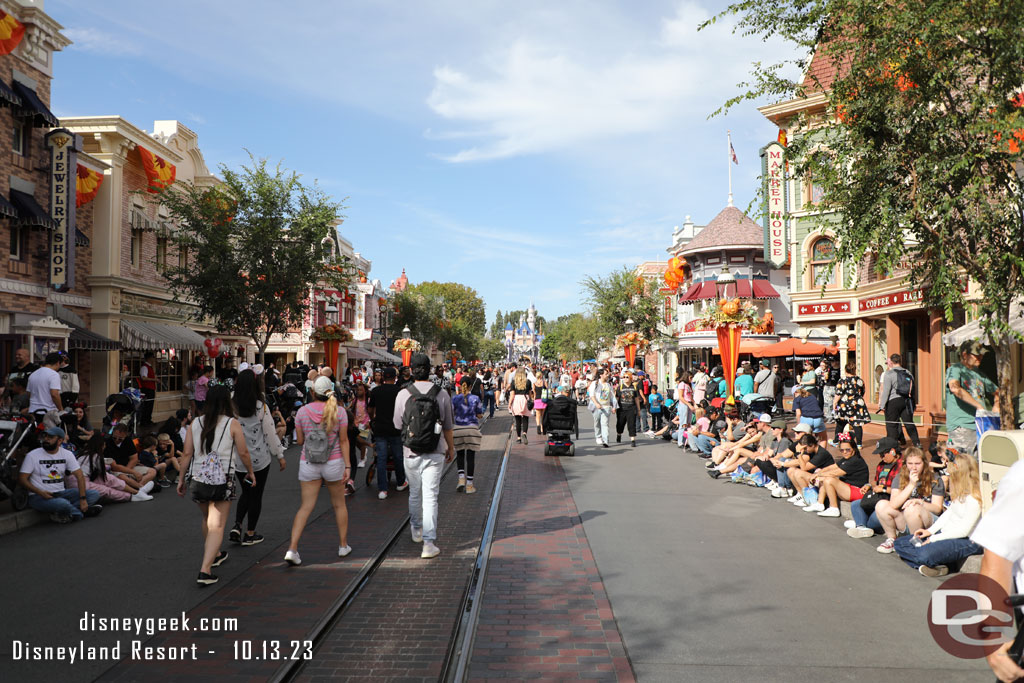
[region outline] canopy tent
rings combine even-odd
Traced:
[[[810,342],[805,342],[796,338],[790,338],[758,349],[752,352],[755,357],[762,358],[767,358],[797,356],[819,356],[827,353],[832,354],[839,352],[837,346],[827,346]]]
[[[991,341],[984,332],[981,320],[974,320],[942,336],[944,346],[957,346],[966,341],[978,340],[990,346]],[[1020,334],[1024,335],[1024,302],[1018,301],[1011,304],[1009,322],[1011,329]]]

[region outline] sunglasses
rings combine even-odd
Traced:
[[[840,448],[839,451],[841,453],[851,453],[855,450],[851,448]]]

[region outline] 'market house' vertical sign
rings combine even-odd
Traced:
[[[786,169],[784,156],[785,148],[778,142],[772,142],[761,149],[760,154],[762,162],[762,175],[766,204],[763,221],[764,231],[764,258],[772,267],[781,268],[788,260],[787,226],[788,202],[788,190],[786,180]]]
[[[76,203],[75,198],[77,159],[77,137],[67,129],[55,129],[46,135],[46,143],[50,150],[50,214],[53,224],[50,241],[50,257],[49,278],[50,284],[56,291],[68,291],[74,286],[74,264]]]

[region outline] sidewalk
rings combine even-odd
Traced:
[[[497,525],[470,670],[471,680],[515,679],[635,681],[635,678],[599,572],[559,458],[543,456],[543,440],[531,430],[529,447],[514,444]]]

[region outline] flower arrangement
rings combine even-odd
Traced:
[[[616,338],[616,347],[623,348],[628,345],[635,345],[640,352],[646,349],[650,342],[639,332],[633,331],[621,335]]]
[[[448,357],[453,359],[457,361],[463,358],[462,352],[456,350],[448,352]]]
[[[759,325],[762,321],[756,307],[750,302],[737,298],[733,299],[721,299],[716,304],[706,308],[703,315],[697,321],[698,325],[714,328],[731,324],[735,324],[741,327],[749,327]]]
[[[315,342],[333,341],[344,342],[352,338],[350,333],[345,327],[335,324],[327,324],[314,328],[311,334],[311,340]]]
[[[419,351],[421,347],[419,342],[413,339],[407,339],[403,338],[395,341],[393,347],[394,351],[398,352],[405,351],[410,351],[414,352]]]

